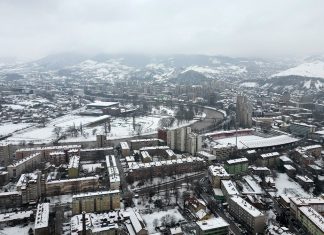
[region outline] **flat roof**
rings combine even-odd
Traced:
[[[121,192],[118,190],[113,190],[109,191],[105,191],[89,192],[77,194],[72,196],[72,198],[77,198],[88,197],[97,196],[104,195],[115,194]]]
[[[264,214],[260,211],[245,200],[242,198],[238,196],[234,196],[229,199],[233,201],[253,217],[264,216]]]
[[[196,222],[199,227],[202,231],[205,231],[214,229],[223,227],[227,227],[230,225],[221,217],[214,217],[207,220],[198,221]]]
[[[96,101],[94,102],[86,105],[89,106],[94,106],[103,107],[107,107],[119,104],[119,102],[108,102]]]
[[[324,231],[324,219],[322,215],[321,215],[311,207],[307,206],[303,206],[298,209],[311,221],[315,224],[317,228],[319,228],[323,233]]]
[[[248,160],[247,158],[238,158],[236,159],[232,159],[227,161],[228,165],[229,164],[244,163],[249,161]]]
[[[241,141],[244,146],[249,149],[260,148],[276,146],[278,146],[286,144],[294,143],[298,141],[299,141],[299,139],[286,135],[281,135],[279,136],[278,136],[267,138],[257,140],[249,141]]]
[[[48,227],[49,215],[49,203],[40,203],[42,204],[38,204],[37,209],[35,221],[35,229],[44,228]]]

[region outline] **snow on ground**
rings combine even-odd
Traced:
[[[156,233],[156,231],[153,225],[153,222],[156,218],[158,221],[158,226],[161,226],[161,218],[167,215],[175,217],[174,218],[176,223],[177,222],[181,220],[184,220],[182,216],[178,210],[176,209],[169,209],[171,210],[153,212],[152,214],[141,214],[143,218],[146,223],[148,230],[149,233]]]
[[[305,63],[301,64],[297,66],[281,72],[273,75],[270,77],[277,77],[293,75],[307,77],[313,77],[324,78],[324,62],[320,61],[313,61],[315,62]]]
[[[323,83],[318,80],[317,80],[315,84],[316,89],[319,90],[324,87],[324,83]]]
[[[14,132],[28,127],[32,125],[33,124],[27,123],[20,123],[16,124],[10,123],[4,123],[6,124],[1,124],[0,127],[0,136],[3,136],[8,135]]]
[[[25,234],[27,235],[30,228],[34,229],[34,223],[30,223],[26,226],[21,225],[17,225],[14,227],[5,227],[2,229],[0,229],[0,234],[9,235],[18,235],[16,234],[25,235]]]
[[[264,139],[263,137],[252,135],[248,135],[246,136],[238,136],[237,139],[237,145],[238,149],[240,149],[245,148],[244,144],[241,142],[252,141]],[[216,142],[223,145],[227,145],[230,144],[235,145],[236,143],[236,137],[232,137],[228,138],[220,139],[216,140]]]
[[[6,104],[2,106],[7,107],[9,107],[13,110],[20,110],[26,108],[24,106],[15,104]]]
[[[60,142],[69,142],[96,141],[96,134],[100,133],[104,133],[105,130],[104,123],[93,127],[87,127],[86,125],[103,117],[103,116],[98,117],[90,116],[83,116],[76,114],[81,110],[76,110],[71,113],[55,119],[51,121],[44,127],[31,127],[17,132],[7,139],[8,142],[18,144],[22,141],[38,143],[50,143],[56,139],[56,135],[54,132],[55,127],[62,127],[62,133],[70,127],[74,126],[78,129],[82,124],[83,128],[83,135],[79,134],[78,136],[69,136]],[[140,134],[142,135],[155,134],[158,128],[160,119],[164,117],[169,117],[174,115],[174,111],[168,108],[161,106],[160,109],[152,109],[152,115],[136,117],[135,120],[136,125],[140,125],[142,130]],[[111,119],[111,131],[107,134],[107,138],[112,139],[116,139],[129,137],[138,135],[137,131],[133,127],[133,117],[127,117],[125,118],[117,117]],[[31,125],[22,123],[20,124],[5,124],[0,127],[0,135],[4,135]],[[176,120],[171,128],[176,128],[190,125],[198,120],[185,121],[179,122]]]
[[[310,89],[311,84],[311,80],[307,80],[309,81],[305,81],[303,85],[304,88]]]
[[[276,194],[278,196],[282,194],[285,194],[289,196],[298,197],[313,197],[313,195],[312,194],[305,191],[301,186],[301,185],[296,182],[287,175],[288,174],[282,173],[278,173],[278,177],[275,179],[275,183],[276,187],[278,190]]]
[[[57,196],[47,197],[48,200],[49,198],[51,206],[52,205],[55,205],[57,203],[62,203],[60,204],[68,203],[72,203],[72,194],[64,194],[66,195],[61,195]]]
[[[94,164],[82,164],[82,169],[87,171],[88,173],[95,172],[97,168],[101,168],[102,166],[102,164],[100,163],[96,163]]]
[[[259,85],[255,82],[245,82],[241,84],[240,83],[240,87],[244,87],[251,88],[257,87]]]

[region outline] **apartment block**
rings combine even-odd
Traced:
[[[324,234],[324,217],[311,207],[307,206],[303,206],[298,209],[298,216],[297,218],[303,226],[307,230],[310,235],[319,235]]]
[[[112,190],[114,191],[93,192],[77,194],[78,195],[73,195],[72,200],[72,212],[75,216],[75,214],[80,214],[84,211],[88,213],[101,212],[103,212],[120,208],[120,191],[118,190]]]
[[[108,155],[110,156],[106,156],[106,162],[107,170],[109,177],[109,182],[110,190],[118,190],[120,187],[120,177],[118,168],[116,162],[115,156],[113,155]]]
[[[248,169],[248,159],[246,158],[236,158],[238,159],[234,159],[228,160],[226,161],[224,167],[226,171],[230,174],[238,174],[245,173]]]
[[[47,196],[51,196],[63,194],[74,193],[82,192],[93,191],[97,190],[99,186],[99,176],[90,176],[92,177],[87,177],[77,178],[62,180],[57,180],[49,181],[49,180],[45,183],[46,193]]]
[[[79,167],[80,157],[75,155],[71,157],[70,158],[68,168],[68,172],[69,178],[77,178],[79,175]]]
[[[49,203],[42,203],[38,204],[36,213],[34,229],[35,233],[35,235],[46,235],[50,234],[49,227]]]
[[[229,232],[229,224],[221,217],[214,218],[216,217],[206,220],[198,221],[196,222],[197,226],[197,234],[200,235],[211,235],[209,234],[218,235],[227,235]]]
[[[21,174],[27,172],[35,170],[38,167],[42,160],[41,155],[40,153],[34,153],[29,156],[22,159],[14,163],[13,163],[7,167],[8,173],[9,178],[19,177]]]
[[[250,204],[245,200],[242,198],[238,196],[234,196],[230,198],[228,202],[229,206],[229,211],[233,217],[234,217],[239,221],[245,224],[248,229],[250,230],[251,234],[261,234],[264,232],[265,224],[265,219],[266,219],[265,215],[256,208]]]
[[[19,179],[16,185],[17,191],[21,192],[21,196],[22,204],[35,203],[36,203],[41,195],[41,172],[36,172],[38,173],[34,173],[22,174]]]
[[[221,184],[221,180],[229,180],[230,178],[230,174],[228,174],[226,170],[221,166],[218,166],[212,165],[208,167],[208,177],[211,184],[213,188],[220,188]]]

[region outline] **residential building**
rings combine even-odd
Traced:
[[[237,96],[236,105],[236,121],[239,127],[247,128],[251,128],[252,126],[252,107],[247,97],[243,95],[239,95]]]
[[[196,222],[197,226],[197,234],[200,235],[212,235],[210,234],[217,235],[227,235],[229,232],[229,224],[221,217],[214,218],[216,217],[214,217],[207,220],[198,221]]]
[[[110,156],[106,156],[106,162],[107,170],[109,177],[109,182],[110,190],[119,190],[120,186],[120,177],[118,168],[116,162],[115,156],[113,155],[108,155]]]
[[[303,206],[298,208],[298,214],[297,218],[310,235],[320,235],[324,234],[324,217],[311,207],[309,206]]]
[[[92,176],[88,177],[76,178],[71,179],[59,180],[51,180],[53,181],[48,180],[45,184],[46,194],[47,196],[51,196],[63,194],[74,193],[82,192],[93,191],[97,190],[99,186],[99,176]]]
[[[114,190],[112,191],[103,191],[93,192],[83,193],[75,195],[72,196],[72,213],[73,215],[77,214],[81,214],[84,211],[88,213],[101,212],[118,209],[120,208],[120,191],[118,190]]]
[[[302,137],[308,137],[310,134],[315,132],[316,130],[316,126],[307,124],[305,123],[300,123],[295,122],[291,123],[289,128],[291,133],[294,135]]]
[[[261,154],[259,159],[258,160],[259,164],[264,167],[275,167],[278,162],[279,164],[279,160],[280,154],[277,152],[271,152],[269,153]]]
[[[127,142],[120,142],[121,152],[123,157],[129,156],[130,154],[130,148]]]
[[[80,157],[75,155],[71,157],[70,156],[68,167],[68,172],[69,178],[77,178],[79,175],[79,167]]]
[[[316,198],[290,198],[290,211],[293,216],[297,217],[298,212],[298,208],[303,206],[307,206],[311,207],[315,210],[322,215],[324,215],[324,199],[319,197],[314,197]]]
[[[226,171],[230,174],[238,174],[245,173],[248,169],[248,159],[246,158],[236,158],[238,159],[234,159],[228,160],[226,161],[224,167]]]
[[[40,163],[41,163],[41,154],[39,153],[34,153],[27,157],[23,158],[22,159],[18,161],[13,163],[7,167],[8,173],[9,178],[13,178],[18,177],[23,173],[32,171],[38,168]]]
[[[21,194],[22,199],[22,204],[35,203],[36,203],[41,195],[41,172],[39,171],[35,173],[22,174],[19,179],[16,185],[17,191],[22,193]]]
[[[239,192],[236,187],[234,183],[232,182],[234,181],[228,180],[221,180],[221,189],[226,200],[226,201],[231,197],[237,195],[239,195]]]
[[[208,177],[211,184],[213,188],[220,188],[221,184],[221,180],[229,180],[230,178],[230,174],[228,174],[226,170],[221,166],[218,166],[212,165],[208,167]]]
[[[236,146],[232,145],[217,145],[212,147],[212,154],[215,155],[218,160],[225,160],[229,158],[236,150]]]
[[[262,233],[264,232],[265,224],[265,219],[266,219],[264,214],[245,200],[242,198],[238,196],[232,196],[229,200],[228,202],[229,206],[229,211],[233,217],[234,217],[239,221],[245,225],[252,235],[253,234]]]
[[[8,144],[4,144],[0,143],[0,165],[4,166],[8,166],[11,162],[10,156],[11,152],[10,149],[10,145]]]
[[[49,203],[41,203],[37,205],[37,209],[36,213],[34,229],[35,233],[35,235],[46,235],[50,234],[49,227]]]

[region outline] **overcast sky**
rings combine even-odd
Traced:
[[[93,53],[125,53],[172,54],[176,53],[195,54],[208,54],[234,56],[257,56],[262,57],[285,56],[305,56],[324,53],[324,0],[318,0],[189,0],[91,0],[0,0],[0,57],[12,56],[27,58],[37,58],[55,53],[68,52]]]

